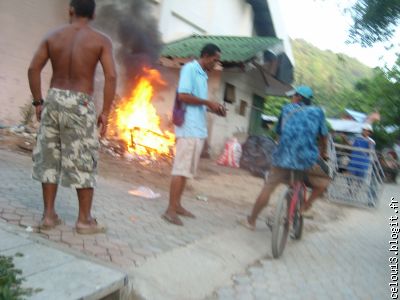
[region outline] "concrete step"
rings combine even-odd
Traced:
[[[242,272],[251,264],[269,254],[270,250],[269,242],[271,235],[269,230],[263,226],[252,232],[240,226],[236,226],[230,230],[226,230],[193,243],[188,246],[175,249],[147,260],[144,264],[134,269],[129,275],[129,288],[138,299],[157,299],[170,300],[183,299],[187,300],[202,299],[211,295],[215,289],[231,283],[231,277],[235,274]]]
[[[38,300],[49,299],[65,300],[82,299],[106,299],[110,300],[119,299],[120,290],[127,284],[127,276],[123,272],[96,262],[86,259],[81,255],[75,255],[70,251],[62,251],[59,247],[47,241],[32,237],[28,232],[25,232],[14,226],[0,222],[0,255],[7,256],[12,256],[16,268],[21,270],[24,278],[23,287],[28,288],[39,289],[26,299]]]

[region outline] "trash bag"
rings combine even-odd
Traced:
[[[160,193],[156,193],[148,187],[143,186],[139,186],[139,187],[133,190],[130,190],[128,193],[135,196],[151,199],[159,198],[161,196]]]
[[[266,172],[271,168],[272,160],[272,154],[276,147],[276,144],[272,138],[263,136],[249,136],[246,141],[242,146],[242,155],[240,161],[240,167],[244,169],[248,170],[255,176],[264,178]]]
[[[238,142],[237,138],[229,138],[225,144],[224,151],[220,156],[217,161],[217,164],[225,166],[233,167],[238,168],[240,167],[240,160],[242,152],[241,144]]]

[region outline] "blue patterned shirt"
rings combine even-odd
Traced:
[[[325,136],[329,133],[326,126],[325,115],[321,108],[314,106],[303,106],[297,103],[290,103],[283,107],[276,129],[276,131],[280,137],[279,143],[273,154],[273,159],[272,164],[277,167],[298,170],[306,170],[316,163],[319,153],[317,141],[318,136]]]

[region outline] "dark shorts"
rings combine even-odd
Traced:
[[[265,188],[271,189],[271,191],[275,189],[280,183],[286,184],[290,184],[290,176],[292,170],[276,167],[272,167],[270,171],[267,175],[265,179]],[[305,171],[305,177],[304,181],[306,185],[312,188],[317,187],[327,187],[332,180],[328,177],[319,175],[315,172],[310,169],[310,170]]]

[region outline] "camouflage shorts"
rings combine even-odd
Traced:
[[[97,168],[99,141],[97,137],[96,118],[95,107],[91,96],[82,93],[66,90],[51,88],[45,100],[42,112],[40,126],[37,137],[37,143],[33,153],[33,178],[43,183],[61,183],[63,186],[77,188],[90,188],[94,187]]]

